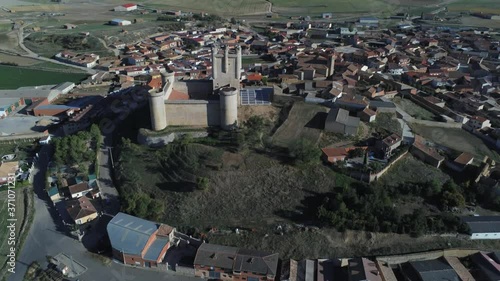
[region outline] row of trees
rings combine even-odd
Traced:
[[[446,212],[436,213],[431,213],[421,209],[416,209],[410,213],[401,215],[402,209],[396,207],[395,200],[405,195],[411,195],[422,196],[427,200],[437,204],[442,210],[447,210],[453,207],[459,207],[464,205],[465,201],[458,188],[451,180],[441,187],[435,180],[424,184],[406,185],[392,188],[379,185],[370,186],[360,183],[350,186],[336,187],[333,193],[325,197],[323,203],[318,207],[317,216],[323,223],[334,226],[341,231],[346,229],[404,233],[419,236],[425,233],[462,232],[467,230],[466,226],[455,216],[451,213]]]
[[[89,131],[81,131],[76,134],[60,138],[55,138],[53,142],[55,148],[54,157],[55,163],[58,165],[67,165],[72,166],[87,161],[93,162],[95,160],[97,147],[101,142],[101,135],[98,126],[94,124],[91,127]]]

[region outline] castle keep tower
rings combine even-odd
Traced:
[[[223,54],[219,54],[220,47],[217,45],[212,46],[212,67],[213,89],[216,90],[227,86],[239,89],[240,87],[239,85],[241,77],[241,71],[242,67],[241,56],[242,58],[241,47],[237,45],[233,54],[229,52],[229,47],[227,46],[222,47],[223,51]]]
[[[238,96],[239,91],[235,88],[231,87],[226,87],[219,90],[220,95],[220,106],[221,128],[225,130],[230,130],[235,128],[237,124],[237,118]]]

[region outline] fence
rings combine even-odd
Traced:
[[[445,249],[443,250],[439,250],[421,253],[417,253],[401,255],[387,256],[377,257],[377,260],[380,261],[385,262],[389,264],[398,264],[411,261],[416,261],[436,259],[442,257],[457,257],[461,258],[476,253],[480,251],[476,249]]]
[[[377,180],[378,179],[383,175],[396,163],[406,155],[409,151],[407,150],[388,164],[387,166],[377,173],[371,173],[358,171],[350,172],[348,175],[353,178],[370,183]]]

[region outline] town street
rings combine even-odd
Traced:
[[[111,134],[103,135],[103,142],[102,147],[98,149],[98,160],[99,170],[98,185],[100,189],[105,203],[104,208],[105,212],[111,215],[114,215],[120,211],[120,205],[119,196],[118,192],[113,183],[112,176],[112,163],[111,159],[112,155],[111,147],[112,143]]]
[[[66,235],[66,231],[56,210],[45,191],[45,174],[49,160],[48,156],[51,150],[50,146],[44,146],[40,152],[39,160],[34,171],[34,187],[35,191],[34,200],[35,213],[33,222],[22,250],[17,258],[15,273],[9,276],[8,281],[22,281],[27,268],[33,261],[37,261],[41,266],[46,266],[46,255],[55,256],[59,253],[64,253],[80,263],[87,267],[87,271],[77,278],[82,281],[113,281],[156,280],[177,280],[181,281],[200,280],[199,278],[178,276],[168,273],[142,269],[137,269],[113,262],[110,266],[106,266],[99,260],[92,256],[79,241],[72,238]]]

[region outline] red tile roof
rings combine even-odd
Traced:
[[[465,152],[464,152],[461,154],[453,161],[457,163],[457,164],[466,165],[472,160],[473,160],[474,156],[472,154]]]
[[[128,8],[136,6],[137,5],[132,3],[129,3],[121,5],[126,8]]]

